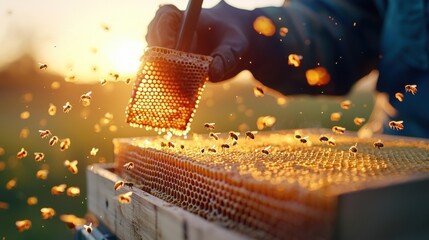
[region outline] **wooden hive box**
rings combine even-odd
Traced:
[[[299,134],[304,141],[298,140],[296,131],[279,131],[258,133],[254,139],[246,138],[243,132],[235,142],[227,133],[220,134],[218,141],[206,135],[194,135],[186,139],[180,138],[167,140],[161,137],[122,139],[115,139],[115,165],[96,165],[88,167],[88,208],[121,239],[335,239],[429,239],[429,147],[426,140],[379,135],[373,139],[359,139],[353,134],[337,135],[325,130],[302,130]],[[126,186],[116,192],[112,186],[119,179],[134,182],[132,204],[121,204],[116,200],[119,194],[129,191]],[[136,166],[129,171],[122,165],[131,161]],[[373,146],[378,139],[382,140],[384,146],[379,149]],[[320,140],[322,134],[331,140],[331,144]],[[354,146],[358,152],[350,151]]]

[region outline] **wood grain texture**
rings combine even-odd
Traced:
[[[174,206],[148,194],[134,186],[133,190],[132,201],[130,204],[120,204],[117,199],[117,195],[130,191],[129,187],[123,187],[117,191],[113,190],[114,183],[121,178],[108,169],[113,169],[113,164],[95,164],[87,168],[88,196],[88,207],[89,211],[95,214],[109,229],[113,233],[120,239],[169,240],[212,240],[216,239],[243,240],[248,238],[209,222],[178,207]]]

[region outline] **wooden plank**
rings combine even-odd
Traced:
[[[95,164],[87,168],[88,190],[88,210],[93,213],[120,239],[146,239],[150,240],[154,239],[163,240],[191,240],[198,239],[203,240],[220,239],[243,240],[248,239],[247,237],[223,228],[189,212],[165,202],[137,188],[132,189],[133,192],[131,204],[120,204],[117,200],[117,196],[130,190],[125,186],[118,191],[114,191],[113,187],[115,182],[121,178],[115,174],[108,170],[113,168],[113,164]]]

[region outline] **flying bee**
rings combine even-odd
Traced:
[[[134,184],[135,183],[129,182],[124,182],[124,185],[130,188],[131,190],[133,188]]]
[[[398,92],[396,94],[395,92],[395,97],[399,102],[403,102],[404,98],[404,95],[402,93]]]
[[[51,194],[54,195],[59,195],[64,193],[67,186],[66,184],[61,184],[57,186],[53,186],[51,189]]]
[[[64,166],[71,172],[69,173],[76,174],[78,173],[78,169],[77,167],[78,161],[76,160],[71,161],[67,160],[64,161]]]
[[[66,190],[66,194],[71,197],[76,197],[80,195],[80,188],[76,187],[70,187]]]
[[[54,116],[56,114],[57,108],[54,104],[50,103],[49,105],[50,105],[48,109],[48,113],[50,116]]]
[[[163,142],[161,142],[161,147],[167,147],[167,144]]]
[[[180,147],[182,150],[186,147],[182,144],[181,143]]]
[[[122,166],[128,170],[132,170],[134,167],[134,163],[133,162],[130,162],[126,163]]]
[[[255,139],[255,134],[257,134],[257,131],[246,131],[246,133],[245,133],[247,138],[254,139]]]
[[[39,69],[42,70],[42,69],[45,70],[47,69],[48,65],[43,63],[39,63]]]
[[[115,80],[116,82],[118,80],[119,76],[119,74],[115,73],[110,73],[110,74]]]
[[[374,147],[379,149],[380,150],[383,146],[384,148],[384,145],[380,139],[378,141],[373,143],[373,145]]]
[[[200,150],[201,153],[204,153],[205,151],[204,147],[203,149],[202,147]]]
[[[219,138],[219,136],[217,136],[221,133],[216,133],[210,132],[209,135],[209,137],[214,138],[212,139],[218,140]]]
[[[323,135],[319,138],[320,143],[321,142],[325,142],[329,141],[329,138],[327,136]]]
[[[354,122],[357,126],[361,126],[366,120],[365,118],[356,117],[354,118]]]
[[[327,145],[332,146],[336,146],[336,144],[335,139],[331,137],[332,138],[329,138],[328,142],[327,140]]]
[[[214,144],[212,147],[208,148],[208,151],[214,153],[216,153],[216,150]]]
[[[127,78],[125,81],[126,84],[129,84],[131,82],[131,78]]]
[[[263,153],[268,155],[269,153],[269,149],[272,147],[270,146],[267,147],[260,151]]]
[[[6,183],[6,189],[10,190],[15,188],[17,184],[17,180],[18,179],[14,178],[10,180]]]
[[[118,197],[118,201],[123,204],[127,204],[131,202],[132,191],[131,193],[131,191],[123,194],[120,194]]]
[[[237,141],[238,139],[238,135],[240,134],[233,131],[231,131],[228,133],[229,135],[232,139]]]
[[[42,138],[46,138],[51,135],[51,134],[50,130],[39,130],[39,134]]]
[[[105,79],[101,79],[100,82],[101,86],[103,86],[107,84],[107,80]]]
[[[21,232],[27,230],[32,227],[32,222],[29,220],[19,220],[15,222],[16,227],[19,232]]]
[[[405,85],[405,90],[406,92],[410,92],[414,95],[416,94],[417,90],[417,85]]]
[[[89,106],[91,102],[90,103],[92,96],[91,98],[92,91],[90,91],[86,93],[81,95],[80,98],[80,100],[83,106]]]
[[[333,112],[332,114],[331,112],[330,119],[332,121],[340,121],[341,119],[342,114],[339,112]]]
[[[25,158],[28,154],[27,150],[24,149],[26,148],[21,148],[21,150],[17,153],[16,157],[19,159]]]
[[[224,149],[229,149],[230,148],[229,144],[225,143],[221,145],[221,147],[224,151]]]
[[[335,127],[332,127],[332,131],[335,133],[340,134],[344,134],[344,133],[346,129],[347,128],[337,126],[333,126]]]
[[[340,104],[340,106],[341,108],[346,110],[350,108],[351,104],[351,101],[349,100],[344,100],[346,101],[342,101]]]
[[[91,157],[92,156],[96,156],[99,150],[100,149],[96,148],[93,147],[90,152]]]
[[[297,139],[301,139],[302,137],[302,135],[300,131],[295,131],[295,138]]]
[[[295,67],[299,67],[301,63],[301,60],[304,58],[300,55],[294,54],[289,54],[288,59],[288,65],[291,65]]]
[[[71,111],[72,107],[73,106],[69,103],[71,102],[66,102],[65,106],[64,104],[63,107],[63,112],[65,113],[69,113]]]
[[[398,130],[403,130],[404,127],[403,122],[404,121],[391,121],[389,122],[389,126],[391,129]]]
[[[42,219],[47,219],[52,218],[55,214],[56,213],[54,209],[52,208],[41,208],[41,211],[40,209]]]
[[[356,154],[358,151],[357,146],[357,142],[356,144],[352,146],[349,148],[349,152],[352,154]]]
[[[91,234],[93,230],[92,226],[92,222],[90,223],[89,224],[89,225],[84,224],[83,226],[86,232],[89,232],[87,233]]]
[[[43,160],[44,157],[45,159],[45,154],[41,152],[35,152],[34,155],[34,160],[37,162],[39,162]]]
[[[215,123],[205,123],[204,126],[206,129],[211,130],[215,129]]]
[[[41,169],[43,170],[38,170],[36,173],[36,178],[42,180],[46,180],[48,176],[49,171],[46,169]]]
[[[264,95],[264,90],[260,87],[254,87],[254,95],[257,97],[263,97]]]
[[[118,190],[123,187],[125,182],[121,180],[118,180],[114,185],[114,190]]]
[[[236,146],[238,143],[238,142],[234,140],[232,144],[232,146]]]
[[[59,140],[60,139],[56,136],[53,136],[49,141],[49,145],[52,146],[56,144]]]
[[[60,146],[60,150],[63,151],[67,150],[70,146],[71,145],[71,141],[70,138],[65,138],[65,139],[61,141]]]
[[[304,144],[308,142],[308,140],[306,140],[310,137],[306,136],[301,138],[300,137],[300,142]]]
[[[175,144],[173,142],[169,141],[168,143],[168,147],[173,148],[175,147]]]

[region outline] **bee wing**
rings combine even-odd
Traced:
[[[77,165],[78,164],[78,160],[72,160],[74,161],[70,162],[70,165]]]
[[[402,124],[404,122],[402,121],[396,121],[397,124]]]
[[[269,147],[264,148],[264,150],[268,150],[272,147],[271,146],[267,146]]]

